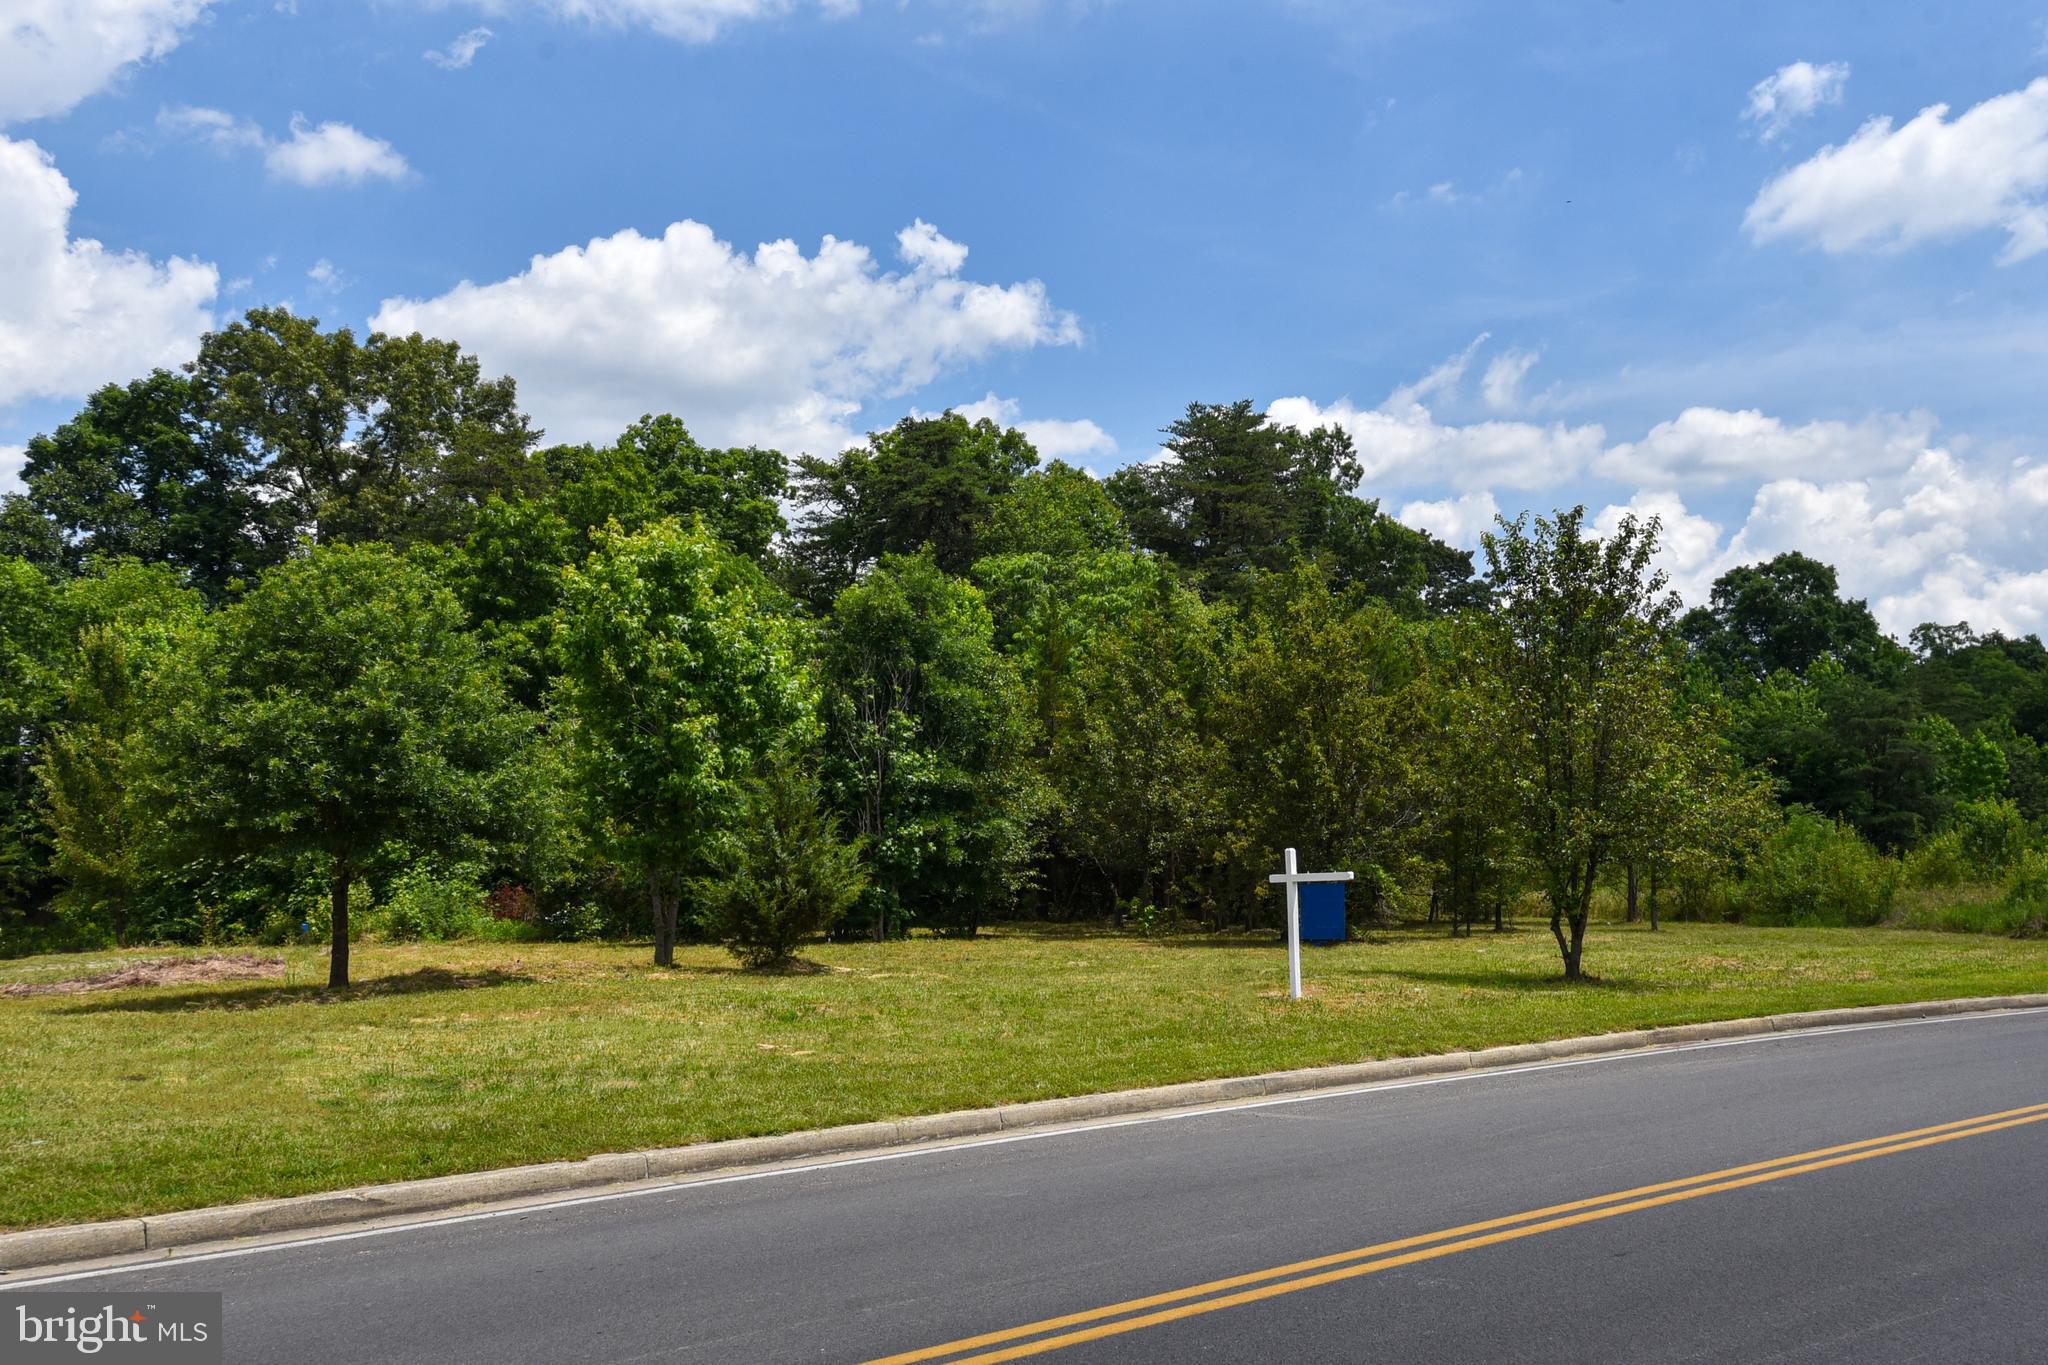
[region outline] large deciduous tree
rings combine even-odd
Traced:
[[[785,461],[778,451],[756,447],[706,448],[698,444],[678,417],[666,414],[642,417],[622,434],[616,446],[622,457],[639,460],[648,472],[652,498],[661,513],[686,521],[699,516],[706,528],[735,551],[758,562],[765,557],[775,536],[786,528],[779,501],[789,492]]]
[[[1834,568],[1797,552],[1786,552],[1760,564],[1738,566],[1721,575],[1710,588],[1710,604],[1687,612],[1678,627],[1696,654],[1726,680],[1756,681],[1781,670],[1802,677],[1816,663],[1827,658],[1866,675],[1885,661],[1902,662],[1902,652],[1882,635],[1865,601],[1840,597]]]
[[[214,617],[157,747],[161,795],[177,828],[201,843],[315,855],[324,861],[329,889],[332,948],[329,985],[348,984],[350,887],[386,842],[402,840],[415,856],[469,852],[479,838],[507,825],[525,800],[531,735],[529,714],[507,703],[497,671],[462,625],[462,613],[452,594],[429,573],[383,546],[320,546],[268,572],[254,589]]]
[[[1230,874],[1240,895],[1263,893],[1280,848],[1296,846],[1312,865],[1357,869],[1363,912],[1395,905],[1415,866],[1433,801],[1423,765],[1432,736],[1431,686],[1420,629],[1379,604],[1357,606],[1331,593],[1318,568],[1309,564],[1263,583],[1250,604],[1215,707]]]
[[[234,457],[256,470],[270,516],[319,541],[446,541],[464,532],[474,511],[493,495],[518,496],[543,486],[544,471],[528,457],[536,436],[519,410],[511,378],[485,379],[477,361],[454,344],[414,335],[396,337],[375,333],[360,342],[349,328],[323,332],[317,321],[280,309],[260,309],[204,338],[188,371],[198,413]]]
[[[746,784],[771,751],[804,749],[816,723],[815,687],[802,659],[802,628],[753,564],[729,550],[703,525],[664,520],[635,533],[603,532],[589,561],[569,572],[555,640],[571,712],[579,782],[598,838],[647,888],[655,929],[655,963],[672,965],[680,900],[690,878],[702,872],[729,837],[743,806]]]
[[[826,605],[867,567],[889,554],[912,554],[929,545],[936,565],[947,573],[964,574],[982,552],[979,535],[996,502],[1038,461],[1036,452],[1021,432],[948,412],[938,417],[910,417],[833,458],[805,456],[796,461],[795,499],[806,511],[790,554],[795,576],[814,603]]]
[[[49,530],[40,538],[54,567],[76,574],[92,559],[129,557],[178,569],[209,597],[218,598],[232,580],[249,578],[288,548],[271,535],[268,514],[252,483],[250,462],[235,443],[222,440],[200,413],[191,380],[162,369],[125,385],[110,384],[95,392],[76,416],[28,443],[19,514],[32,512]]]
[[[1037,784],[1027,760],[1028,716],[1013,669],[994,647],[992,620],[980,594],[971,584],[943,573],[930,553],[887,557],[836,601],[823,641],[830,768],[834,790],[866,844],[873,879],[860,905],[877,940],[915,921],[950,931],[974,932],[983,914],[1006,903],[1029,850],[1029,830],[1037,799]]]

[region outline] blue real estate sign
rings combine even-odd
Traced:
[[[1346,938],[1345,907],[1345,885],[1340,882],[1306,882],[1299,887],[1300,938],[1305,943],[1327,946],[1343,942]]]

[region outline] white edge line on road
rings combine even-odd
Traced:
[[[932,1156],[941,1154],[1226,1113],[1350,1098],[1368,1094],[1558,1070],[1609,1062],[1650,1058],[1685,1052],[1924,1025],[2015,1018],[2048,1013],[2048,1006],[1819,1027],[1614,1051],[1579,1058],[1487,1068],[1256,1099],[1218,1101],[1198,1107],[1081,1122],[998,1135],[696,1178],[688,1177],[626,1189],[450,1215],[184,1255],[171,1251],[158,1258],[63,1274],[13,1281],[0,1270],[0,1292],[65,1282],[127,1275],[212,1261],[589,1205],[847,1167]]]

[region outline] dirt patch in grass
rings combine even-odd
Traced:
[[[200,984],[228,981],[282,978],[285,970],[284,958],[249,954],[214,954],[205,956],[167,958],[133,963],[115,970],[49,982],[13,983],[0,987],[0,996],[64,995],[131,988]]]

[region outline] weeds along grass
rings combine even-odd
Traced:
[[[1912,888],[1900,892],[1887,923],[1890,927],[1956,933],[2009,935],[2038,932],[2045,907],[2014,899],[2002,884],[1966,884],[1957,886]]]
[[[1791,1010],[2048,989],[2048,943],[1891,930],[1761,929],[1717,925],[1595,926],[1586,960],[1599,981],[1565,986],[1546,927],[1522,920],[1507,933],[1448,939],[1440,929],[1395,931],[1306,956],[1307,1001],[1284,1000],[1284,956],[1272,937],[1147,939],[1018,927],[960,940],[810,946],[816,974],[746,975],[714,948],[683,948],[675,971],[651,968],[646,945],[508,944],[360,945],[357,987],[330,994],[317,952],[290,949],[285,980],[0,998],[0,1041],[14,1064],[0,1081],[0,1225],[22,1228],[585,1155],[1224,1075]],[[0,962],[0,982],[52,982],[167,954],[160,949]]]

